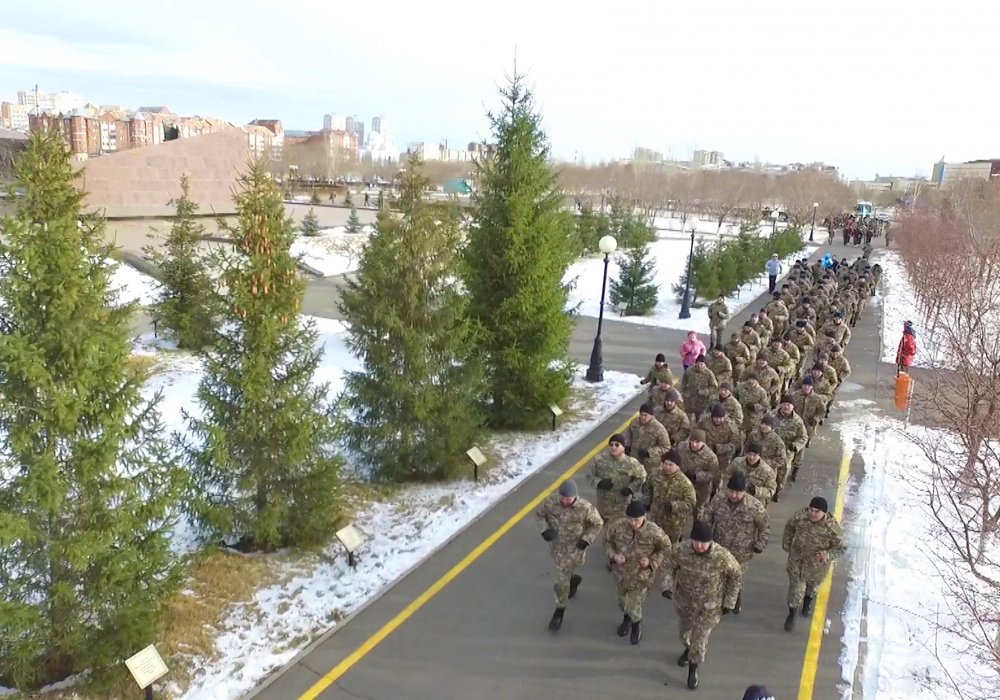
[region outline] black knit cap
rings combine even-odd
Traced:
[[[817,496],[812,498],[809,504],[809,508],[816,509],[828,514],[828,503],[825,497]]]
[[[664,354],[662,353],[658,353],[655,357],[655,362],[666,362],[666,359]]]
[[[680,453],[676,450],[672,450],[674,449],[668,451],[661,456],[661,462],[669,461],[679,466],[683,466],[682,461],[682,457]]]
[[[711,410],[711,418],[723,418],[726,416],[726,412],[725,407],[720,403],[716,403]]]
[[[736,472],[730,477],[727,483],[727,487],[728,489],[741,492],[746,490],[747,482],[746,476],[741,472]]]
[[[639,518],[646,515],[646,509],[641,500],[633,500],[628,505],[626,509],[626,516],[630,518]]]
[[[643,414],[654,415],[654,408],[652,404],[648,402],[642,404],[639,410],[639,413]]]
[[[696,363],[700,363],[705,364],[706,360],[705,356],[702,354],[697,357],[696,362]]]
[[[704,542],[713,542],[713,528],[709,524],[702,521],[696,521],[693,526],[691,533],[691,538],[693,541]]]
[[[762,448],[758,443],[752,442],[747,445],[745,452],[749,454],[749,453],[760,454]]]
[[[617,433],[612,435],[609,439],[609,444],[614,442],[623,445],[627,444],[624,437],[622,433]]]

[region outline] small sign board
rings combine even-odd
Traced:
[[[363,533],[351,524],[336,532],[336,536],[349,553],[355,553],[364,543],[365,539]]]
[[[168,668],[152,644],[124,661],[127,667],[140,689],[144,689],[168,673]]]
[[[563,415],[563,411],[560,407],[555,404],[549,404],[549,408],[553,416],[557,417]]]
[[[628,302],[622,301],[617,304],[617,310],[622,311],[626,310],[628,307]]]
[[[477,446],[473,446],[471,449],[467,450],[466,454],[472,461],[476,467],[482,466],[487,460],[485,456]]]

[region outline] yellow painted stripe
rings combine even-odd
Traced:
[[[821,647],[824,635],[825,623],[832,583],[832,566],[831,569],[818,589],[802,671],[798,696],[798,700],[812,700]],[[846,495],[846,485],[850,472],[851,452],[845,449],[840,467],[836,500],[833,514],[837,520],[841,522]]]
[[[607,445],[606,438],[593,447],[587,454],[568,469],[469,553],[457,564],[436,581],[360,646],[327,673],[299,698],[299,700],[313,700],[339,679],[421,608],[431,600],[471,565],[519,522],[534,511],[548,495],[558,488],[565,480],[571,477],[592,459]],[[633,414],[628,420],[610,434],[623,432],[629,423],[638,414]]]

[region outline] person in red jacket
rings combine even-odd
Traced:
[[[911,321],[908,320],[904,322],[903,335],[899,342],[896,355],[897,373],[902,372],[908,372],[908,368],[914,364],[915,358],[917,351],[916,335]]]

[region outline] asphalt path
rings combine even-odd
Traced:
[[[654,592],[647,599],[643,641],[635,648],[614,634],[619,619],[613,581],[596,546],[582,572],[584,580],[559,633],[551,634],[546,627],[552,611],[552,564],[532,515],[517,521],[516,516],[575,467],[580,467],[640,405],[639,396],[427,559],[423,564],[317,641],[250,695],[270,699],[306,697],[429,700],[476,697],[506,699],[660,698],[687,692],[684,672],[674,661],[681,650],[673,607]],[[826,612],[812,630],[806,618],[791,635],[783,630],[787,582],[780,542],[784,521],[814,495],[825,495],[832,506],[846,477],[859,478],[865,465],[844,452],[835,424],[858,413],[856,404],[850,408],[836,407],[809,447],[801,477],[770,510],[772,543],[752,564],[746,581],[743,614],[725,618],[713,637],[698,693],[707,698],[738,698],[749,683],[766,683],[779,698],[800,697],[804,666],[815,688],[811,698],[838,698],[840,617],[845,597],[846,566],[837,566]],[[672,359],[684,333],[609,320],[604,325],[605,369],[644,372],[658,350]],[[888,372],[877,364],[879,309],[872,305],[856,329],[848,354],[854,372],[839,399],[872,399]],[[582,363],[588,360],[593,339],[595,319],[579,319],[571,353]],[[819,652],[804,664],[809,637]],[[749,313],[749,308],[733,320],[739,325]],[[840,245],[819,250],[845,253]]]

